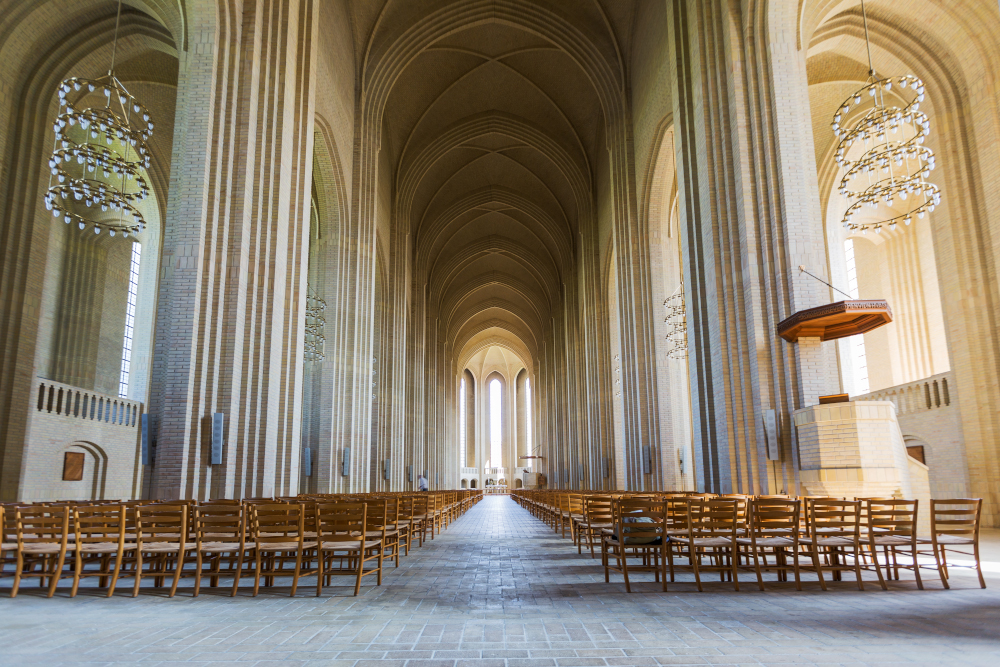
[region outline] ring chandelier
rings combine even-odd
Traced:
[[[914,215],[921,219],[941,202],[940,188],[926,180],[935,166],[935,155],[924,144],[930,132],[930,121],[920,107],[926,95],[923,80],[911,75],[879,79],[872,65],[866,15],[863,0],[862,7],[870,69],[867,84],[845,100],[835,113],[831,127],[839,142],[835,160],[845,170],[839,189],[840,194],[852,201],[841,222],[847,230],[865,233],[870,229],[881,234],[883,224],[894,230],[900,221],[909,226]],[[912,100],[901,107],[895,106],[887,98],[895,86],[899,92],[908,89],[914,94]],[[874,221],[861,223],[853,219],[864,206],[877,210]],[[901,202],[908,202],[905,213],[891,208],[898,197]]]
[[[325,321],[324,313],[327,306],[326,302],[315,294],[311,288],[307,292],[304,349],[304,360],[314,362],[325,360],[324,348],[325,344],[325,337],[324,333]]]
[[[149,196],[150,189],[141,171],[150,167],[149,140],[154,128],[149,112],[124,86],[113,73],[121,8],[119,1],[111,68],[106,76],[95,79],[72,77],[63,81],[58,88],[59,112],[54,124],[55,146],[48,164],[50,170],[49,187],[44,198],[46,208],[67,224],[76,222],[81,230],[90,226],[97,235],[106,228],[112,237],[119,232],[125,237],[141,233],[147,225],[137,205]],[[88,96],[100,92],[106,100],[103,105],[86,106]],[[118,212],[117,220],[97,216],[99,212]]]

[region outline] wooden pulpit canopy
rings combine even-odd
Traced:
[[[802,337],[818,337],[824,342],[871,331],[892,321],[892,313],[886,300],[845,300],[797,312],[780,323],[777,328],[778,335],[790,342],[795,342]]]

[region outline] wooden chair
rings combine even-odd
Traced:
[[[910,569],[914,571],[918,589],[923,589],[919,571],[917,526],[918,500],[883,499],[875,500],[864,500],[868,544],[872,559],[882,589],[887,590],[886,579],[883,575],[878,556],[878,551],[881,547],[884,553],[886,577],[899,580],[899,569]],[[897,556],[899,551],[908,552],[909,563],[899,563]]]
[[[765,590],[760,561],[764,559],[765,569],[774,570],[778,573],[779,581],[786,580],[788,570],[793,571],[797,590],[802,591],[799,560],[800,550],[799,546],[801,501],[786,498],[758,497],[749,501],[749,537],[737,537],[737,544],[750,549],[760,590]],[[768,565],[766,555],[769,550],[774,555],[775,565]],[[788,554],[792,556],[792,565],[788,564]]]
[[[739,503],[737,499],[709,499],[693,497],[687,501],[686,535],[671,535],[671,541],[681,547],[686,547],[689,560],[689,567],[694,574],[698,590],[702,592],[701,571],[720,571],[720,578],[731,575],[735,590],[739,591],[738,570],[738,545],[736,541],[741,526],[738,517]],[[674,549],[668,551],[669,565],[672,575],[675,567],[673,563]],[[703,564],[701,559],[707,555],[709,564]]]
[[[947,556],[948,552],[973,558],[972,566],[951,564],[951,567],[970,567],[976,571],[981,588],[987,588],[981,567],[979,542],[982,499],[966,499],[944,499],[931,501],[931,537],[918,539],[918,544],[925,546],[919,553],[934,555],[935,567],[938,571],[943,587],[950,589]],[[930,545],[930,550],[925,549]]]
[[[292,576],[292,583],[290,596],[295,597],[300,576],[318,573],[318,569],[303,571],[303,561],[307,550],[317,549],[318,538],[306,539],[306,505],[301,503],[271,503],[251,505],[255,560],[255,569],[254,596],[258,596],[261,577],[265,575],[268,583],[272,583],[277,576]],[[289,561],[294,561],[294,568],[290,570],[283,566]]]
[[[369,499],[364,502],[367,506],[366,513],[366,535],[367,539],[381,540],[383,555],[391,549],[392,554],[387,557],[396,559],[396,564],[398,568],[398,532],[394,527],[395,517],[389,515],[390,502],[385,499]]]
[[[616,571],[624,576],[626,592],[631,593],[629,572],[653,572],[656,582],[662,582],[662,591],[667,592],[668,537],[666,533],[666,515],[662,501],[639,499],[622,499],[613,504],[613,534],[602,536],[602,561],[606,583],[610,583],[610,571]],[[630,550],[634,557],[641,558],[641,564],[629,566],[628,559]],[[609,563],[613,557],[616,561],[616,566]]]
[[[824,571],[828,571],[834,574],[834,579],[838,579],[842,571],[854,571],[859,589],[864,590],[861,570],[862,554],[860,536],[861,502],[835,499],[810,499],[808,504],[810,513],[807,529],[808,533],[807,541],[814,568],[823,591],[827,590]]]
[[[586,526],[585,533],[592,558],[595,558],[594,545],[596,541],[601,541],[602,531],[613,529],[614,517],[611,496],[592,496],[587,499],[585,507]],[[578,553],[582,550],[578,547]]]
[[[377,584],[381,585],[383,558],[383,546],[381,540],[370,537],[367,513],[368,505],[364,503],[329,503],[315,505],[318,540],[317,596],[321,595],[324,582],[329,585],[331,575],[353,575],[355,579],[354,596],[359,595],[362,579],[366,575],[376,573]],[[376,562],[376,566],[365,570],[365,563]],[[334,561],[339,561],[339,566],[334,566]]]
[[[53,596],[60,578],[66,576],[63,572],[66,557],[70,525],[71,508],[67,506],[56,507],[32,506],[15,509],[17,559],[11,595],[12,598],[17,596],[22,578],[27,577],[37,577],[41,587],[48,578],[47,598]],[[38,570],[34,569],[37,564]]]
[[[122,568],[126,551],[132,551],[136,547],[134,534],[126,534],[126,505],[92,505],[72,507],[73,522],[75,535],[75,566],[71,597],[76,597],[81,579],[85,577],[100,577],[99,585],[108,587],[106,597],[111,597],[114,593]],[[88,569],[88,565],[96,565],[96,569],[92,568]]]
[[[211,576],[210,585],[218,588],[220,576],[232,575],[234,579],[230,597],[235,597],[239,586],[246,549],[246,525],[247,505],[226,503],[228,504],[200,504],[193,508],[194,537],[196,561],[195,570],[194,598],[199,595],[203,575]],[[226,570],[221,569],[224,563],[228,566]]]
[[[161,587],[167,577],[173,577],[169,597],[175,596],[183,568],[188,536],[187,526],[188,518],[188,504],[154,504],[135,507],[135,561],[133,597],[138,595],[142,578],[153,576],[156,587]]]

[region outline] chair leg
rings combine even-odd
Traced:
[[[169,597],[173,597],[175,596],[183,569],[184,557],[185,554],[183,545],[181,545],[178,550],[177,560],[176,560],[174,577],[170,591]],[[164,570],[166,566],[166,557],[164,560]]]
[[[975,561],[977,573],[981,588],[986,588],[986,583],[982,572],[978,539],[978,535],[973,547],[974,547],[973,553]]]
[[[79,584],[80,583],[83,569],[82,554],[77,550],[75,558],[75,568],[72,587],[71,590],[70,595],[71,599],[77,595]]]
[[[699,567],[700,563],[700,556],[697,552],[697,548],[692,543],[689,548],[689,555],[696,581],[697,588],[699,592],[703,592],[703,588],[700,576],[700,571]]]
[[[143,562],[142,553],[141,551],[137,549],[136,554],[135,577],[132,596],[137,598],[141,582]]]
[[[918,561],[918,550],[916,545],[912,545],[911,554],[913,565],[913,569],[916,581],[918,586],[918,590],[924,590],[922,579],[920,573],[920,567]]]
[[[253,596],[255,597],[258,595],[261,575],[262,561],[262,555],[260,549],[256,549],[255,570],[255,579]]]
[[[296,557],[295,568],[293,576],[293,580],[291,590],[290,597],[294,597],[296,593],[301,571],[302,557],[302,550],[301,548],[297,550]]]
[[[233,588],[231,592],[231,597],[235,597],[239,586],[239,582],[241,577],[244,554],[244,550],[240,550],[238,554],[236,566],[234,574],[234,581]]]
[[[861,570],[860,546],[854,550],[854,561],[855,565],[854,568],[858,584],[859,590],[864,591],[864,585]],[[887,564],[887,572],[888,570],[888,562]]]
[[[882,590],[888,590],[886,582],[883,576],[879,562],[877,548],[873,543],[870,548],[872,556],[872,560],[877,573]],[[888,559],[888,554],[886,554],[886,568],[888,573],[890,565]]]
[[[760,592],[761,591],[765,591],[765,588],[762,576],[758,554],[758,549],[755,545],[751,547],[753,552],[754,564]]]
[[[627,555],[624,543],[620,543],[617,549],[618,558],[618,562],[623,574],[625,582],[626,592],[631,593],[627,562]],[[621,539],[625,539],[623,534]]]
[[[360,592],[361,582],[363,574],[364,552],[364,548],[363,543],[358,555],[358,563],[357,570],[356,583],[354,595],[358,596]]]
[[[812,558],[819,582],[821,586],[821,590],[826,591],[827,589],[826,583],[822,571],[819,555],[819,547],[813,543],[811,550]]]
[[[124,551],[120,550],[116,555],[115,563],[111,578],[108,587],[108,591],[106,597],[111,598],[115,591],[121,571],[122,563],[124,556]]]

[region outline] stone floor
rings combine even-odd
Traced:
[[[985,538],[989,588],[983,591],[970,575],[954,574],[952,590],[943,591],[933,572],[927,572],[928,589],[920,592],[906,576],[886,593],[875,584],[862,593],[847,581],[824,593],[811,581],[801,593],[783,584],[761,594],[748,574],[741,593],[716,580],[699,594],[686,575],[665,594],[648,582],[627,596],[619,576],[606,585],[598,561],[577,555],[569,540],[560,539],[507,497],[489,497],[388,575],[380,588],[368,584],[356,599],[347,586],[329,588],[319,600],[303,589],[291,600],[287,588],[274,588],[252,599],[249,585],[235,598],[204,591],[196,600],[185,587],[171,600],[158,589],[147,589],[135,600],[124,591],[108,600],[91,589],[70,600],[64,588],[47,600],[33,584],[14,600],[7,597],[11,578],[0,579],[0,665],[43,664],[171,663],[269,665],[505,667],[595,665],[897,665],[931,664],[1000,665],[1000,533],[991,530]]]

